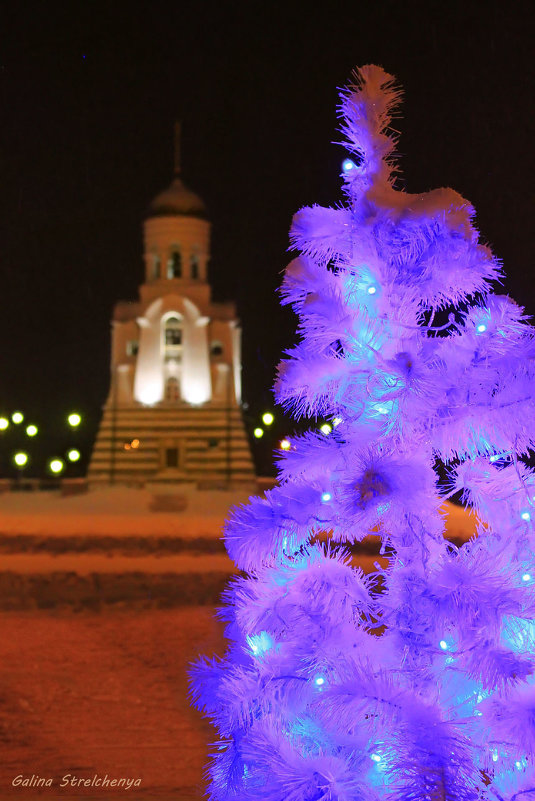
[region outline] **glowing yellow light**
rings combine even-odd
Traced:
[[[132,440],[130,444],[133,449],[135,449],[139,448],[140,443],[139,439],[136,438]]]
[[[81,415],[77,413],[70,413],[68,416],[67,420],[70,426],[73,427],[77,427],[81,422]]]
[[[22,423],[24,419],[24,415],[20,412],[16,412],[12,414],[12,419],[13,423],[18,424]]]
[[[259,439],[259,438],[263,437],[264,433],[264,431],[262,428],[258,427],[256,427],[253,432],[255,438]]]
[[[69,461],[74,462],[79,460],[81,456],[79,450],[73,448],[68,451],[67,456],[69,460]]]
[[[49,468],[51,472],[55,474],[59,474],[64,469],[64,462],[60,459],[56,458],[49,461]]]
[[[320,428],[320,430],[324,435],[328,435],[330,434],[332,430],[332,426],[328,423],[324,423]]]
[[[19,467],[23,467],[27,464],[28,460],[28,455],[23,452],[19,452],[14,455],[14,460],[15,464]]]
[[[280,442],[280,448],[283,450],[289,450],[291,447],[291,443],[289,439],[285,438]]]
[[[342,418],[338,417],[334,417],[336,418],[333,418],[332,423],[333,427],[337,427],[342,421]]]
[[[0,430],[4,430],[8,428],[9,424],[9,422],[6,418],[2,417],[0,419]]]
[[[272,424],[274,421],[274,415],[270,412],[265,412],[262,416],[262,420],[264,424],[268,426]]]
[[[36,425],[32,424],[31,424],[26,427],[26,431],[27,435],[31,437],[35,436],[38,432],[38,429]]]
[[[124,450],[130,450],[131,448],[131,447],[130,443],[124,443]]]

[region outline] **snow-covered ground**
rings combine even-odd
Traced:
[[[119,536],[151,535],[158,536],[219,536],[224,519],[232,505],[246,502],[249,496],[247,492],[231,491],[199,491],[188,484],[172,491],[158,487],[142,489],[123,487],[111,487],[91,490],[83,494],[62,497],[59,492],[13,492],[0,495],[0,533],[53,536],[101,534]],[[176,511],[157,511],[174,506]]]
[[[224,520],[233,505],[245,503],[250,495],[246,491],[198,490],[192,485],[182,485],[173,489],[155,486],[143,489],[123,487],[110,487],[90,490],[82,495],[61,496],[59,492],[13,492],[0,494],[0,534],[9,534],[73,536],[82,535],[144,536],[219,537]],[[447,511],[447,530],[450,537],[466,539],[475,531],[475,519],[460,508],[447,503],[444,507]],[[175,511],[158,511],[174,507]]]

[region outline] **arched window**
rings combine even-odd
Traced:
[[[210,349],[211,355],[215,357],[223,356],[223,344],[218,340],[214,340],[211,342]]]
[[[164,342],[166,353],[178,355],[178,351],[182,348],[182,320],[178,315],[174,314],[167,317],[164,322]]]
[[[180,250],[178,246],[174,246],[171,251],[168,261],[167,277],[170,279],[182,277],[182,259]]]
[[[166,380],[165,391],[165,401],[172,403],[177,403],[179,400],[179,383],[177,377],[171,376]]]
[[[190,261],[190,274],[192,280],[198,280],[200,276],[200,271],[199,258],[197,253],[192,253]]]

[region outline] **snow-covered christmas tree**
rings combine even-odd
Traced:
[[[473,226],[474,208],[451,188],[414,196],[394,188],[396,137],[388,126],[401,91],[380,67],[365,66],[341,96],[342,129],[348,154],[342,168],[344,200],[337,208],[305,207],[294,218],[290,239],[301,255],[288,266],[280,293],[298,314],[300,340],[280,365],[276,399],[297,416],[332,421],[329,436],[311,426],[280,458],[279,485],[232,512],[225,531],[228,553],[246,575],[232,582],[223,611],[230,643],[226,657],[196,664],[193,681],[196,704],[216,723],[220,736],[210,768],[211,799],[283,801],[401,801],[495,799],[506,801],[535,799],[535,476],[525,460],[535,441],[535,338],[522,309],[506,296],[492,293],[501,267]],[[478,536],[459,549],[445,540],[435,460],[447,463],[450,484],[443,493],[460,491],[480,518]],[[380,536],[388,566],[367,575],[352,565],[347,547],[371,534]]]

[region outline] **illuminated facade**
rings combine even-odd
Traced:
[[[210,243],[210,226],[203,201],[185,186],[175,165],[175,176],[169,188],[157,195],[150,205],[144,223],[145,282],[140,286],[138,302],[119,302],[115,308],[112,326],[111,385],[88,474],[91,482],[128,481],[161,481],[232,482],[254,480],[254,471],[241,413],[241,334],[233,303],[213,303],[207,277]]]

